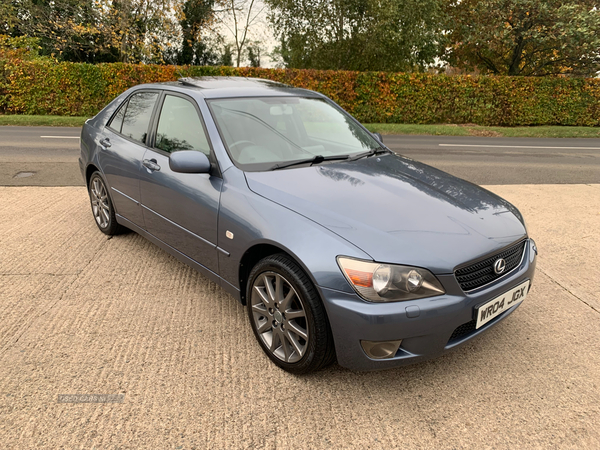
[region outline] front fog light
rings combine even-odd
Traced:
[[[385,341],[381,342],[365,341],[361,341],[361,345],[363,349],[368,356],[373,359],[386,359],[393,358],[396,354],[402,341],[403,340],[398,340],[394,341]]]
[[[373,272],[373,288],[377,293],[381,295],[385,294],[388,290],[390,285],[391,277],[391,267],[387,265],[381,265]]]

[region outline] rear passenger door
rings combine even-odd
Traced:
[[[155,132],[153,148],[146,150],[142,169],[140,173],[140,183],[144,220],[147,231],[177,250],[214,272],[218,274],[217,243],[217,220],[222,183],[199,109],[193,98],[174,92],[164,92],[154,125]],[[214,169],[210,174],[175,173],[169,168],[169,155],[179,150],[193,150],[205,153],[213,163]]]
[[[139,177],[143,156],[146,151],[152,117],[160,92],[143,90],[136,92],[129,97],[117,111],[104,129],[102,137],[99,141],[99,148],[98,156],[101,169],[107,180],[116,213],[140,227],[144,228],[144,222],[141,206],[140,185]]]

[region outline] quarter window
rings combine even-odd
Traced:
[[[122,134],[141,143],[146,144],[147,135],[150,121],[155,102],[158,96],[157,92],[140,92],[131,96],[124,116],[121,131]]]
[[[202,123],[195,107],[191,102],[178,96],[166,95],[161,111],[158,125],[155,146],[159,149],[169,153],[180,150],[195,150],[203,152],[208,156],[210,153],[210,148],[208,142]]]
[[[120,133],[123,121],[124,114],[127,106],[127,101],[125,101],[108,125],[110,128]]]

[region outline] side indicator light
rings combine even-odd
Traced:
[[[345,269],[347,275],[355,286],[368,287],[373,287],[373,274],[369,272],[364,272],[352,269]]]

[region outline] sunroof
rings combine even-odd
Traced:
[[[281,87],[289,87],[287,85],[266,79],[238,77],[210,77],[188,77],[180,78],[178,81],[184,85],[189,86],[207,89],[227,88],[240,87],[244,87],[260,85],[272,87],[276,86]]]

